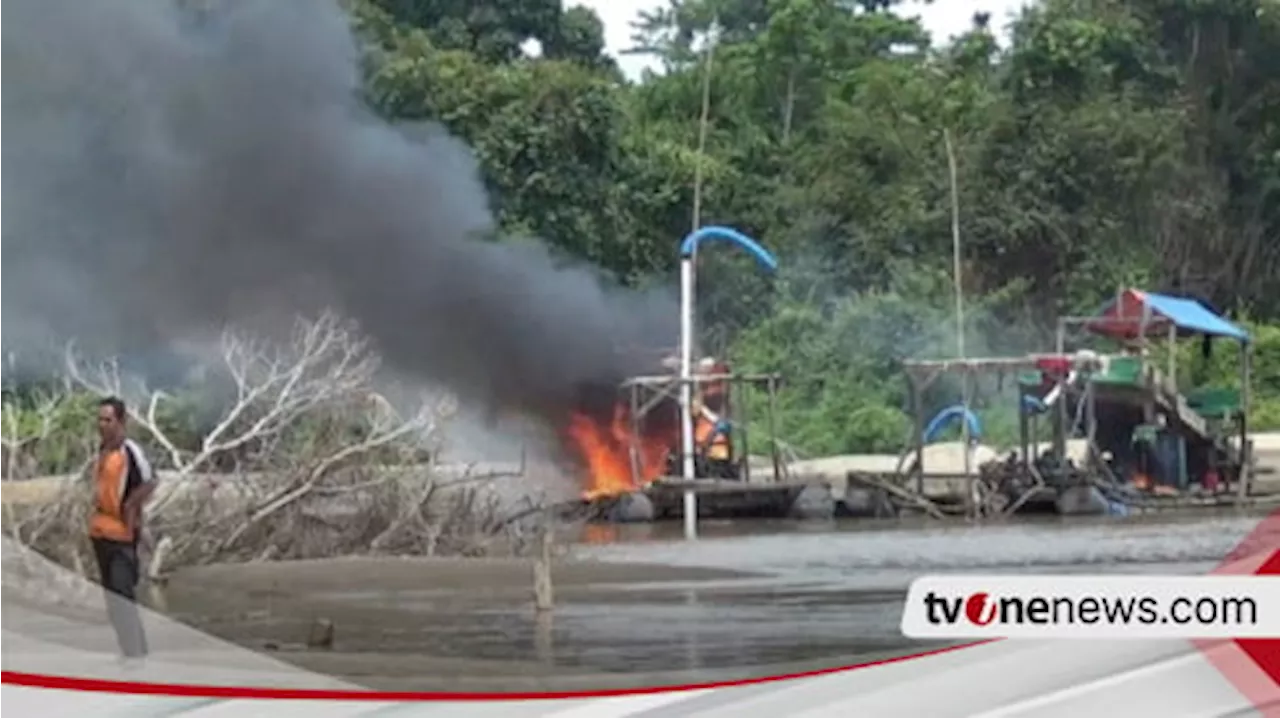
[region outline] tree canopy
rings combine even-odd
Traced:
[[[906,419],[899,358],[955,353],[948,140],[955,158],[968,354],[1048,348],[1058,316],[1092,312],[1123,285],[1196,296],[1252,327],[1257,347],[1255,421],[1274,425],[1280,418],[1280,263],[1280,8],[1276,0],[1039,0],[1013,20],[1002,48],[987,14],[975,14],[970,31],[940,44],[893,0],[673,0],[633,22],[634,52],[652,55],[663,71],[628,81],[603,51],[602,23],[591,11],[554,1],[458,3],[439,0],[351,0],[353,17],[370,44],[369,100],[391,120],[438,120],[476,148],[504,230],[538,235],[569,255],[596,263],[626,284],[660,281],[674,273],[676,242],[691,229],[705,81],[708,105],[699,213],[701,224],[731,224],[778,253],[784,272],[772,282],[739,268],[744,259],[713,252],[699,260],[702,340],[748,368],[778,370],[789,376],[780,425],[790,441],[808,452],[882,450],[902,444]],[[1185,368],[1199,380],[1226,379],[1227,363],[1188,350]],[[942,389],[933,403],[954,402]]]
[[[1254,426],[1280,428],[1280,148],[1280,0],[1038,0],[1013,20],[1002,48],[989,15],[975,14],[969,31],[941,44],[894,0],[675,0],[634,20],[634,51],[654,56],[662,71],[628,80],[605,52],[603,24],[593,11],[550,0],[343,0],[365,45],[366,100],[392,122],[438,121],[475,149],[503,235],[540,237],[566,256],[596,264],[625,285],[672,281],[679,240],[698,222],[734,226],[777,253],[783,272],[766,280],[730,252],[708,252],[699,258],[700,335],[709,351],[726,354],[745,369],[779,371],[788,377],[778,423],[786,440],[810,453],[892,450],[906,439],[906,400],[899,359],[956,352],[949,149],[955,161],[967,354],[1002,354],[1049,348],[1058,316],[1093,312],[1122,286],[1196,296],[1250,327],[1255,339]],[[1190,346],[1181,365],[1195,382],[1229,381],[1232,357],[1224,350],[1206,358]],[[998,429],[1008,397],[977,401]],[[928,398],[934,409],[956,401],[955,389],[944,385]],[[699,152],[704,95],[707,111],[704,151]]]

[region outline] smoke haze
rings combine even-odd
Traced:
[[[6,351],[74,337],[99,351],[148,350],[264,311],[287,315],[332,306],[362,324],[393,371],[447,386],[466,399],[544,417],[563,410],[583,382],[611,383],[642,368],[621,348],[672,344],[676,334],[672,297],[609,291],[589,269],[560,269],[539,242],[493,243],[473,238],[493,230],[485,193],[469,149],[440,130],[413,139],[373,116],[360,102],[359,52],[344,12],[322,0],[245,0],[216,4],[217,12],[198,21],[168,0],[11,0],[3,30],[4,212],[3,313]]]

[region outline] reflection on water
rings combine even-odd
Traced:
[[[334,604],[365,610],[339,619],[338,650],[356,653],[428,654],[441,657],[526,661],[609,672],[695,671],[824,659],[839,660],[874,652],[915,650],[925,646],[902,638],[899,631],[903,596],[909,581],[925,572],[1163,573],[1186,574],[1207,572],[1257,524],[1259,517],[1226,513],[1209,517],[1083,521],[1022,521],[988,526],[852,522],[809,524],[754,522],[703,523],[698,541],[684,542],[679,524],[583,527],[573,551],[582,558],[734,569],[761,574],[753,577],[702,582],[627,584],[558,591],[555,614],[534,614],[528,596],[448,586],[426,591],[379,592],[374,585],[327,596]],[[312,617],[287,607],[252,619],[236,630],[258,638],[300,634]]]
[[[582,526],[576,538],[577,542],[589,545],[601,545],[617,543],[623,540],[624,535],[621,531],[622,527],[616,524],[600,523],[593,523]]]
[[[760,572],[806,582],[830,582],[867,587],[900,585],[923,572],[957,571],[1136,572],[1197,572],[1211,569],[1259,523],[1259,515],[1224,513],[1210,516],[1083,520],[1043,519],[984,525],[921,523],[908,524],[855,521],[815,523],[725,522],[703,524],[697,541],[687,542],[681,536],[681,527],[661,524],[612,527],[612,541],[602,543],[598,535],[574,548],[577,556],[613,561],[651,562],[683,566],[700,566]]]

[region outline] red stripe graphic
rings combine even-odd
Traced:
[[[1266,716],[1280,716],[1280,639],[1245,639],[1221,641],[1192,641],[1203,651],[1210,662],[1252,703]],[[1267,516],[1236,548],[1213,573],[1239,574],[1280,575],[1280,510]]]
[[[825,675],[882,665],[947,653],[992,642],[988,640],[951,646],[860,664],[783,675],[710,683],[602,690],[598,691],[471,693],[359,690],[294,689],[282,688],[169,684],[69,677],[10,671],[0,671],[0,682],[28,687],[141,695],[235,699],[265,699],[355,701],[506,701],[582,699],[651,694],[744,686]]]

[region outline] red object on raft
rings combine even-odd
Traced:
[[[1045,374],[1057,377],[1064,377],[1069,374],[1073,364],[1072,357],[1062,355],[1058,356],[1042,357],[1036,360],[1036,367]]]

